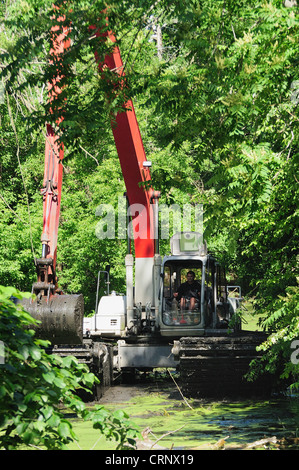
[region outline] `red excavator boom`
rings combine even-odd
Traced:
[[[112,117],[112,130],[126,188],[132,221],[135,252],[135,302],[144,306],[148,304],[154,305],[156,302],[153,287],[155,256],[158,252],[158,215],[157,206],[160,192],[152,189],[149,164],[147,160],[132,100],[128,99],[123,105],[123,110]],[[113,92],[117,93],[120,87],[121,91],[126,91],[124,67],[118,46],[115,46],[111,54],[106,56],[103,63],[95,52],[95,55],[101,74],[107,66],[111,71],[118,74],[120,78],[118,88]],[[114,35],[110,32],[104,33],[94,27],[95,35],[103,38],[108,37],[112,43],[116,43]]]
[[[56,278],[57,241],[60,211],[63,170],[62,162],[64,155],[64,149],[63,144],[59,144],[58,138],[52,125],[48,124],[46,130],[45,160],[43,189],[41,191],[43,198],[43,229],[41,238],[42,246],[42,258],[36,261],[38,277],[38,281],[33,287],[34,292],[39,293],[42,289],[45,295],[47,290],[47,296],[53,295],[57,289]],[[51,63],[55,69],[55,75],[52,80],[48,85],[49,97],[50,105],[62,92],[60,82],[62,78],[60,70],[60,63],[65,50],[69,48],[70,44],[68,37],[68,28],[58,24],[65,21],[65,17],[59,16],[56,18],[57,24],[51,28],[52,40],[52,47],[50,51]],[[61,116],[56,122],[57,126],[63,119]]]
[[[136,116],[132,100],[128,99],[123,105],[123,110],[112,118],[112,129],[116,147],[127,191],[127,196],[131,210],[131,215],[133,219],[133,224],[135,252],[135,258],[152,258],[157,250],[156,243],[156,237],[154,231],[154,219],[153,208],[155,201],[160,196],[160,192],[153,190],[151,186],[151,176]],[[124,67],[118,46],[115,46],[111,55],[106,55],[104,63],[99,58],[96,52],[95,57],[101,73],[106,66],[113,72],[124,78]],[[116,41],[114,36],[110,31],[105,34],[95,28],[90,28],[96,30],[95,35],[99,37],[108,37],[114,44]],[[124,81],[120,80],[120,87],[125,87]]]
[[[76,344],[81,342],[83,338],[83,329],[84,303],[82,295],[63,295],[57,286],[56,271],[57,245],[63,171],[62,162],[64,151],[63,145],[59,143],[58,138],[52,125],[48,124],[46,137],[45,154],[44,185],[41,191],[43,198],[43,229],[41,238],[42,246],[42,257],[35,260],[37,275],[37,281],[32,285],[32,290],[36,297],[35,301],[24,299],[23,306],[33,317],[40,321],[37,331],[38,335],[54,341],[59,344]],[[52,47],[50,51],[52,65],[55,71],[52,81],[48,84],[49,96],[49,102],[55,106],[54,101],[62,91],[60,83],[62,79],[60,64],[63,54],[70,44],[68,37],[68,28],[63,25],[66,17],[60,16],[57,8],[57,16],[51,19],[57,23],[51,28],[52,42]],[[62,116],[56,121],[57,125],[63,120]]]

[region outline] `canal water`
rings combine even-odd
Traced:
[[[227,399],[219,401],[207,400],[183,399],[178,388],[171,380],[149,382],[132,385],[121,385],[110,388],[99,403],[112,410],[121,409],[129,415],[132,422],[141,431],[146,430],[146,445],[151,445],[156,442],[154,448],[208,450],[215,449],[271,449],[299,450],[299,396],[274,396],[266,400],[251,399],[231,401]],[[72,424],[80,440],[72,447],[84,450],[96,450],[115,449],[115,443],[105,441],[89,424],[77,421]]]

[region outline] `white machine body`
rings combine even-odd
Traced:
[[[101,297],[96,314],[91,317],[84,318],[84,332],[91,336],[97,335],[112,336],[120,336],[124,333],[126,324],[126,295],[117,295],[114,290],[110,295]]]

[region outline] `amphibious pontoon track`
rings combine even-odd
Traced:
[[[237,334],[225,336],[189,337],[181,338],[179,342],[180,380],[182,392],[186,397],[200,398],[215,397],[252,396],[264,396],[269,394],[271,389],[271,385],[269,377],[263,376],[256,381],[252,382],[247,381],[243,376],[248,372],[250,362],[255,359],[261,359],[262,354],[256,351],[257,346],[265,340],[266,336],[262,333],[254,333],[245,332]]]

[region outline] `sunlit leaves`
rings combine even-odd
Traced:
[[[92,419],[95,427],[107,438],[116,440],[118,448],[123,448],[137,436],[137,432],[125,413],[120,412],[114,414],[104,408],[94,411],[86,409],[85,405],[76,393],[80,389],[84,388],[87,392],[92,390],[93,385],[98,381],[85,364],[80,364],[76,358],[71,356],[64,358],[46,353],[44,348],[50,346],[48,342],[35,339],[33,331],[28,329],[34,322],[33,318],[22,309],[21,305],[13,302],[12,297],[20,300],[23,296],[14,288],[0,286],[0,311],[1,315],[0,332],[0,338],[4,345],[5,357],[1,357],[0,372],[0,449],[17,449],[21,446],[32,446],[50,450],[66,448],[67,444],[76,439],[71,423],[66,419],[62,405],[84,419]]]

